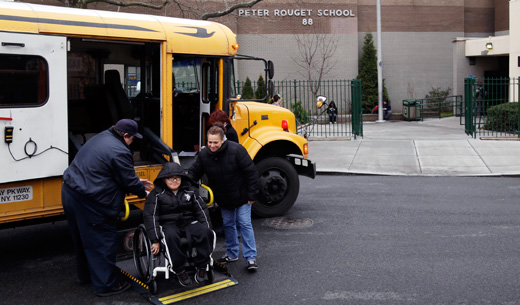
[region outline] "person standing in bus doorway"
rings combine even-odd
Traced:
[[[202,149],[194,163],[188,170],[194,181],[198,181],[205,173],[208,179],[208,186],[212,188],[215,200],[221,208],[225,235],[226,254],[218,261],[225,263],[237,261],[239,254],[239,241],[237,233],[237,222],[240,226],[242,245],[242,254],[246,261],[246,268],[251,271],[256,271],[258,267],[257,262],[257,250],[251,218],[251,205],[255,202],[258,192],[259,176],[256,167],[245,148],[240,144],[230,141],[225,141],[224,136],[225,130],[220,126],[213,126],[208,131],[207,136],[208,142],[206,147]]]
[[[237,143],[239,142],[238,135],[236,131],[231,124],[230,118],[228,116],[225,111],[221,110],[215,110],[215,111],[211,113],[208,120],[208,125],[213,126],[217,123],[218,123],[222,124],[225,128],[225,133],[226,139]]]
[[[109,129],[98,134],[83,145],[70,165],[64,172],[62,190],[62,201],[75,249],[78,277],[79,282],[83,284],[91,281],[94,292],[99,296],[109,296],[121,293],[130,288],[130,283],[118,279],[118,270],[116,266],[116,257],[118,249],[117,238],[117,223],[119,214],[123,207],[126,193],[132,193],[141,198],[146,197],[153,184],[147,180],[140,180],[134,169],[133,155],[129,146],[135,138],[143,138],[138,132],[138,126],[135,121],[128,119],[122,119]]]

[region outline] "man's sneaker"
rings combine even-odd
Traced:
[[[229,263],[234,262],[238,260],[238,256],[237,258],[233,258],[227,255],[225,255],[219,259],[218,258],[218,262],[223,263]]]
[[[206,275],[206,269],[205,267],[203,268],[198,268],[195,275],[195,280],[197,283],[201,283],[205,281]]]
[[[255,260],[250,260],[246,262],[247,267],[246,265],[247,270],[252,271],[256,271],[258,268],[258,266]]]
[[[177,275],[178,280],[181,285],[185,287],[191,285],[192,283],[192,282],[188,274],[184,271],[178,274]]]

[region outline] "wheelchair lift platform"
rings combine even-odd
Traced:
[[[155,282],[158,293],[154,295],[149,285],[139,280],[133,259],[122,260],[117,262],[117,266],[120,268],[122,275],[129,279],[132,285],[132,289],[136,292],[140,294],[153,304],[161,305],[166,304],[172,304],[220,290],[237,285],[238,281],[231,276],[227,271],[227,266],[219,264],[215,264],[214,273],[214,279],[213,283],[197,283],[193,279],[193,284],[188,287],[184,287],[179,284],[175,275],[166,280],[163,276],[157,277]],[[193,272],[186,271],[193,278]]]

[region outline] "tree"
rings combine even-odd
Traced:
[[[264,99],[266,96],[266,85],[262,75],[260,75],[257,82],[257,87],[255,91],[255,98],[258,99]]]
[[[360,79],[362,83],[362,97],[363,113],[370,113],[373,108],[378,104],[378,82],[377,59],[376,49],[374,45],[372,33],[366,33],[364,40],[364,44],[362,50],[363,52],[359,64],[359,73],[356,79]],[[383,78],[383,99],[387,99],[390,104],[390,102],[385,84]]]
[[[323,34],[299,34],[295,36],[298,48],[298,56],[293,56],[294,63],[302,69],[298,72],[309,82],[314,99],[316,98],[321,86],[321,82],[327,73],[331,71],[335,64],[332,60],[337,49],[337,44],[332,36]]]
[[[172,3],[180,13],[180,17],[206,20],[227,15],[234,12],[236,9],[243,8],[249,8],[262,1],[263,0],[254,0],[247,2],[238,3],[230,6],[227,1],[220,1],[225,5],[222,9],[217,11],[207,12],[206,9],[209,1],[199,0],[195,1],[191,0],[164,0],[158,4],[154,4],[146,1],[128,1],[106,0],[57,0],[60,2],[69,7],[82,8],[86,8],[88,4],[95,3],[105,3],[121,7],[142,7],[160,10]]]
[[[244,99],[253,99],[254,97],[254,92],[252,86],[251,80],[247,77],[243,87],[242,90],[242,94],[241,98]]]

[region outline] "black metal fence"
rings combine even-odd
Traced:
[[[465,115],[465,129],[467,134],[475,138],[479,136],[506,137],[519,137],[520,114],[520,104],[518,100],[519,85],[518,78],[493,78],[478,80],[474,78],[465,78],[465,85],[464,107]]]
[[[363,135],[362,122],[362,116],[358,109],[361,107],[361,82],[358,80],[327,80],[319,82],[318,81],[290,80],[288,81],[274,81],[275,92],[282,96],[282,106],[292,111],[296,116],[299,134],[306,137],[354,137]],[[336,119],[330,117],[327,108],[333,100],[337,109]],[[327,97],[326,105],[318,108],[316,102],[316,98],[321,95]],[[241,93],[244,86],[244,81],[237,81],[237,87]],[[250,82],[254,92],[257,87],[257,82]]]
[[[410,121],[418,120],[423,121],[425,117],[430,118],[439,118],[456,116],[461,117],[461,124],[463,124],[464,108],[463,99],[463,95],[454,95],[448,96],[417,99],[409,99],[403,100],[403,119]]]

